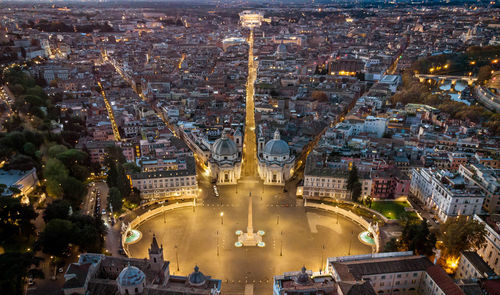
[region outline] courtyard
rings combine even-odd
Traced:
[[[371,205],[371,209],[372,209],[379,212],[387,218],[390,219],[400,219],[401,215],[405,213],[405,208],[409,208],[410,206],[408,202],[406,201],[374,201]]]

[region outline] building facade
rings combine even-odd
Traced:
[[[438,218],[444,222],[449,218],[457,217],[461,215],[472,216],[480,212],[484,201],[484,196],[479,187],[459,174],[446,171],[434,171],[430,169],[420,168],[422,169],[413,169],[412,174],[411,191],[421,199],[427,207],[435,210]]]
[[[473,219],[484,225],[487,232],[486,237],[486,242],[485,246],[477,250],[477,254],[492,268],[495,273],[500,274],[500,230],[499,226],[500,222],[500,218],[496,218],[487,222],[477,215],[475,215]]]
[[[352,284],[357,283],[369,282],[374,292],[370,294],[416,294],[434,295],[457,294],[465,294],[453,281],[440,266],[434,265],[429,261],[427,257],[414,255],[411,251],[406,252],[394,252],[327,258],[328,269],[337,283],[347,282]]]
[[[149,258],[141,259],[107,256],[100,254],[89,253],[81,254],[77,263],[73,263],[69,265],[64,275],[65,282],[62,289],[65,295],[83,294],[102,295],[117,294],[121,295],[146,294],[166,295],[170,294],[201,295],[219,295],[221,290],[221,281],[204,275],[196,265],[192,273],[187,276],[175,276],[170,274],[170,262],[163,259],[163,247],[159,246],[153,234],[152,244],[148,250]]]
[[[208,164],[209,169],[212,180],[221,185],[232,184],[236,184],[241,175],[241,155],[235,142],[231,139],[229,137],[226,131],[224,131],[221,138],[217,139],[212,146],[211,155]]]
[[[280,133],[276,129],[273,139],[267,142],[265,146],[261,149],[261,145],[258,145],[258,170],[260,178],[263,180],[265,185],[283,185],[291,176],[293,172],[293,168],[295,157],[290,155],[290,150],[288,145],[285,141],[281,140]],[[263,142],[262,136],[260,136],[258,142]]]
[[[169,198],[195,198],[198,193],[198,185],[196,177],[196,172],[194,159],[190,157],[185,157],[185,169],[181,169],[171,170],[165,170],[157,171],[153,169],[147,172],[133,173],[130,176],[131,185],[139,190],[142,198],[147,200]]]

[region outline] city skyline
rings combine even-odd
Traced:
[[[320,294],[331,295],[364,294],[497,294],[500,275],[500,8],[495,1],[113,1],[5,1],[0,10],[0,249],[0,294],[53,294],[143,294]]]

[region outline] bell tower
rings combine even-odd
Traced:
[[[153,269],[158,270],[160,270],[164,263],[163,254],[163,249],[162,244],[159,248],[156,238],[154,233],[152,241],[151,246],[148,250],[149,255],[149,259]]]

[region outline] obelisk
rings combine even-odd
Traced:
[[[251,192],[249,196],[248,214],[248,220],[247,231],[247,235],[253,235],[253,211],[252,207],[253,207],[252,197]]]
[[[266,244],[262,242],[262,236],[260,236],[264,233],[263,231],[259,231],[259,233],[254,233],[253,230],[253,205],[251,192],[249,196],[248,209],[248,218],[247,231],[244,233],[240,234],[238,238],[238,242],[240,243],[240,246],[257,246],[262,247]]]

